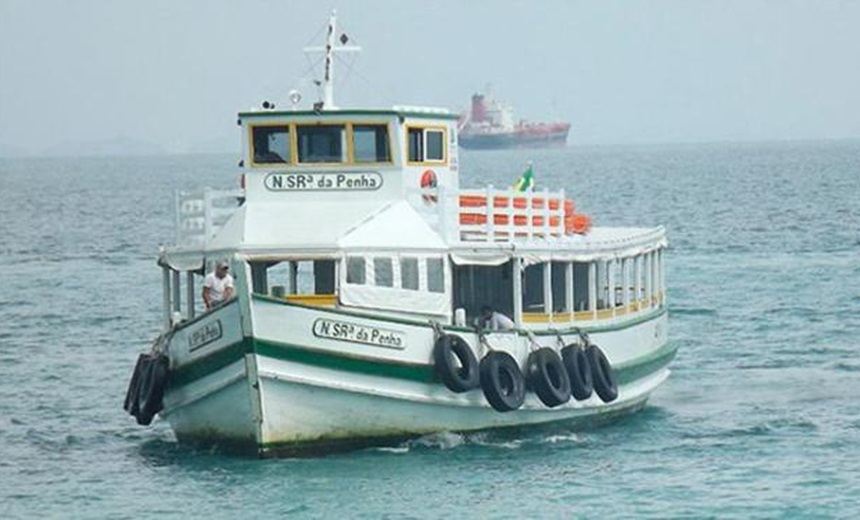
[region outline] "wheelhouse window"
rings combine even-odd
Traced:
[[[345,161],[344,146],[346,133],[344,125],[299,125],[297,129],[298,149],[298,159],[300,163],[340,163]]]
[[[441,128],[408,128],[408,158],[409,162],[444,162],[445,158],[445,130]]]
[[[353,135],[354,161],[358,163],[377,162],[391,162],[391,156],[387,125],[381,124],[379,125],[352,125]]]
[[[253,159],[256,164],[273,164],[286,163],[290,162],[291,152],[291,145],[289,127],[285,125],[283,126],[260,126],[252,128],[253,142]]]

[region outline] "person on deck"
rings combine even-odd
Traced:
[[[495,311],[489,306],[485,306],[482,308],[480,321],[481,327],[485,330],[498,331],[513,330],[515,326],[514,322],[510,318],[503,314]]]
[[[234,281],[232,277],[229,273],[229,265],[223,261],[219,261],[214,271],[209,273],[205,278],[202,291],[202,296],[206,309],[209,310],[219,305],[233,297],[234,291]]]

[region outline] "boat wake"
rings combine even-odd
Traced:
[[[580,444],[584,442],[583,438],[576,433],[572,432],[532,435],[520,438],[498,432],[476,432],[470,433],[438,432],[407,441],[399,445],[395,446],[373,448],[374,451],[397,454],[405,454],[425,450],[432,450],[445,451],[465,447],[477,447],[494,449],[515,450],[550,444],[551,445]]]

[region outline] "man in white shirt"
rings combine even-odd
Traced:
[[[513,330],[515,326],[514,322],[508,317],[501,313],[493,311],[492,307],[486,306],[482,307],[481,320],[482,328],[486,330],[495,331]]]
[[[232,277],[229,273],[229,265],[223,261],[219,261],[214,271],[209,273],[205,278],[203,286],[202,295],[205,306],[207,310],[211,309],[233,297],[234,291],[234,282]]]

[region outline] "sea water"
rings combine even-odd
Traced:
[[[173,238],[173,192],[177,189],[236,186],[236,156],[205,156],[0,159],[0,518],[585,518],[678,517],[701,518],[856,518],[860,509],[860,141],[570,148],[540,151],[462,152],[461,181],[464,187],[509,186],[532,160],[538,187],[562,188],[597,225],[666,226],[671,247],[666,255],[671,338],[681,346],[670,377],[641,412],[611,426],[575,432],[562,425],[517,433],[437,434],[388,448],[301,459],[259,460],[178,446],[166,423],[140,428],[121,406],[134,361],[159,331],[161,316],[161,273],[154,262],[158,245]]]

